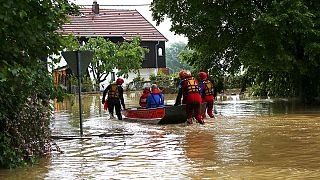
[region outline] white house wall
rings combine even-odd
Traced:
[[[141,77],[144,78],[145,81],[148,81],[151,74],[155,74],[156,72],[156,68],[144,68],[139,70],[140,74]],[[120,77],[124,79],[124,82],[123,87],[125,88],[127,85],[128,84],[133,81],[133,79],[137,77],[138,75],[138,73],[129,73],[128,76],[129,74],[128,78],[126,78]],[[111,74],[109,74],[106,80],[102,83],[100,83],[100,91],[102,91],[110,84],[111,80]],[[114,69],[115,75],[116,76],[115,79],[119,78],[117,77],[116,74],[118,71],[117,69]],[[88,74],[90,74],[90,78],[93,79],[93,77],[91,73]]]
[[[151,74],[155,74],[157,73],[157,69],[155,68],[143,68],[139,70],[140,74],[141,77],[145,79],[144,80],[148,81]],[[126,87],[128,83],[132,82],[134,78],[138,77],[138,73],[129,73],[129,77],[125,79],[126,78],[120,77],[123,78],[125,82],[124,82],[123,86],[124,88]],[[52,72],[52,70],[67,65],[67,64],[64,58],[61,55],[61,60],[58,64],[54,64],[54,67],[51,69],[52,68],[48,67],[49,72]],[[110,84],[111,80],[111,72],[103,83],[100,83],[100,91],[102,91]],[[115,74],[119,71],[116,69],[114,69],[115,75],[115,79],[119,78]],[[89,74],[92,81],[93,79],[93,75],[89,70]],[[51,62],[50,58],[48,58],[48,61]]]

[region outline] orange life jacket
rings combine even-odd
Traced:
[[[207,80],[203,81],[203,82],[205,86],[205,90],[204,88],[203,92],[205,95],[206,96],[213,95],[214,91],[213,92],[214,85],[208,80]]]
[[[186,77],[185,82],[187,82],[185,86],[185,94],[195,93],[199,93],[199,88],[198,83],[192,76],[191,78],[187,78]]]
[[[114,84],[112,84],[110,89],[108,93],[108,98],[119,98],[119,96],[118,85]]]

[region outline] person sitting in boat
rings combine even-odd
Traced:
[[[147,104],[146,108],[154,108],[163,107],[164,105],[164,97],[163,93],[159,90],[156,84],[153,84],[151,87],[151,93],[148,95],[147,100]]]
[[[149,87],[145,87],[143,91],[143,93],[140,98],[139,103],[139,104],[142,108],[146,108],[147,104],[147,100],[148,96],[150,93],[150,88]]]
[[[206,109],[207,110],[202,113],[202,118],[205,118],[206,116],[206,111],[208,112],[207,113],[211,119],[212,118],[214,117],[213,111],[214,101],[214,84],[206,78],[208,77],[208,76],[206,72],[201,72],[198,74],[201,81],[199,85],[199,88],[202,99],[202,102],[206,102]]]
[[[107,102],[110,115],[111,118],[115,118],[113,114],[115,109],[117,117],[120,120],[122,120],[121,107],[122,104],[123,109],[127,109],[125,107],[123,95],[123,90],[122,85],[124,82],[125,81],[121,78],[116,79],[116,83],[108,85],[104,91],[103,94],[102,100],[102,104],[104,104],[106,95],[108,92],[108,95]]]
[[[192,124],[192,120],[193,112],[195,113],[195,117],[198,123],[203,124],[204,124],[204,122],[202,118],[201,110],[202,102],[202,97],[201,99],[198,83],[198,81],[193,77],[192,76],[191,72],[187,70],[182,70],[179,74],[181,81],[179,84],[178,89],[178,94],[176,98],[175,106],[180,105],[182,96],[183,96],[183,100],[182,103],[186,105],[187,123]]]

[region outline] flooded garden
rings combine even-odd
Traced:
[[[320,177],[320,107],[309,107],[300,105],[293,100],[285,99],[245,99],[237,95],[218,98],[215,104],[216,113],[215,118],[205,119],[206,125],[195,123],[191,125],[186,124],[156,125],[110,119],[109,114],[104,111],[101,102],[101,94],[94,95],[83,95],[83,135],[93,137],[89,139],[55,139],[54,151],[46,158],[41,159],[35,166],[10,170],[0,170],[0,179],[96,179],[234,179],[303,179]],[[79,127],[79,112],[78,96],[73,96],[60,103],[54,103],[54,117],[51,126],[53,136],[78,136],[80,132]],[[135,92],[125,94],[125,103],[128,108],[138,106],[140,93]],[[165,104],[174,104],[175,94],[165,94]],[[109,134],[110,136],[100,137],[96,134]]]

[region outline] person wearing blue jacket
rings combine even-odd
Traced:
[[[163,107],[164,105],[164,96],[160,90],[158,88],[156,84],[153,84],[151,87],[151,93],[148,95],[147,100],[147,107],[145,108],[154,108]]]

